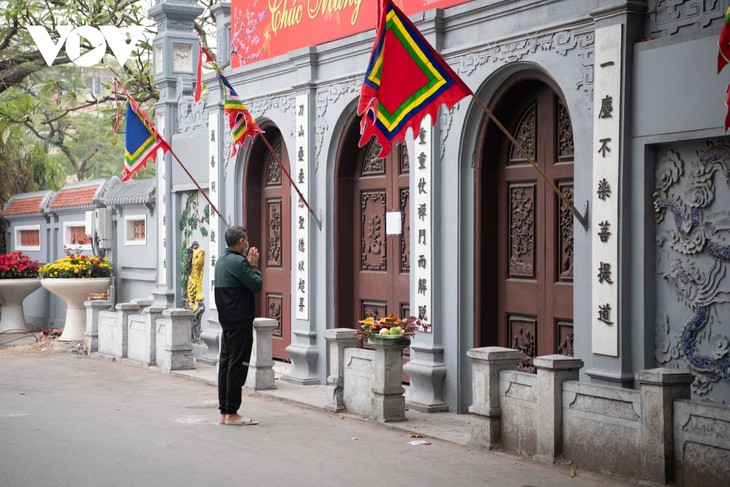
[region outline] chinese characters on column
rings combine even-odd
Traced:
[[[218,121],[218,113],[211,112],[209,115],[209,157],[210,155],[209,174],[210,190],[208,195],[212,203],[217,207],[219,206],[219,193],[216,189],[218,182],[218,170],[216,162],[219,156],[219,149],[215,134],[217,129]],[[216,242],[216,230],[220,230],[221,222],[216,218],[211,218],[211,230],[208,236],[208,247],[209,251],[211,272],[207,273],[210,291],[206,296],[208,300],[207,306],[211,309],[216,309],[214,294],[214,269],[219,253],[218,242]]]
[[[414,144],[415,153],[418,163],[412,173],[413,195],[413,206],[416,216],[412,224],[415,228],[416,241],[413,256],[417,256],[416,265],[413,269],[412,284],[415,288],[415,301],[412,305],[412,310],[421,321],[420,332],[431,332],[432,288],[432,266],[433,254],[431,233],[433,213],[430,208],[432,204],[430,190],[433,176],[432,165],[433,146],[432,141],[432,130],[430,117],[426,117],[422,122],[418,136]]]
[[[164,237],[158,239],[158,270],[157,274],[158,284],[161,287],[165,287],[167,283],[167,277],[166,260],[167,250],[164,245],[164,238],[167,234],[166,216],[167,206],[166,196],[168,191],[165,182],[165,177],[166,165],[164,161],[164,156],[160,156],[160,151],[158,151],[156,159],[157,183],[157,192],[159,205],[157,209],[157,214],[159,230],[158,234]],[[158,114],[156,123],[158,128],[164,132],[164,114]]]
[[[295,209],[295,254],[294,259],[297,263],[295,269],[295,280],[297,284],[295,295],[296,318],[305,321],[309,319],[309,260],[308,255],[309,219],[306,207],[296,194],[297,202]],[[309,96],[304,94],[296,96],[296,115],[295,119],[296,127],[296,161],[292,173],[303,196],[308,199],[308,186],[309,136],[310,129],[309,120]]]
[[[593,122],[593,148],[592,233],[590,238],[593,270],[591,287],[592,323],[592,351],[598,354],[618,356],[618,311],[618,248],[620,227],[619,223],[619,185],[621,142],[620,126],[621,110],[621,78],[623,31],[621,24],[596,29],[595,46]]]

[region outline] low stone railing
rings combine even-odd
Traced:
[[[468,350],[473,370],[473,403],[468,411],[473,415],[470,446],[490,449],[499,448],[530,456],[545,462],[553,462],[559,457],[569,460],[576,466],[637,479],[648,485],[662,485],[674,481],[683,486],[722,485],[730,475],[730,440],[724,432],[730,431],[730,410],[726,407],[709,405],[690,400],[690,386],[694,379],[691,372],[662,368],[639,371],[636,375],[637,389],[627,389],[577,381],[583,363],[580,359],[559,355],[535,357],[536,375],[516,371],[522,352],[497,346]]]
[[[411,343],[407,340],[372,340],[368,342],[375,350],[358,349],[354,347],[357,341],[355,331],[351,329],[340,328],[327,330],[325,334],[329,350],[329,366],[330,374],[327,379],[328,384],[334,386],[327,408],[334,411],[346,410],[382,423],[406,420],[405,411],[405,390],[402,385],[402,350]]]

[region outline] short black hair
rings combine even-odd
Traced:
[[[225,235],[225,240],[228,247],[235,245],[241,238],[247,238],[247,232],[245,228],[239,225],[230,227],[226,230]]]

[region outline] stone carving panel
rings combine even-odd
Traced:
[[[326,115],[331,104],[335,105],[344,97],[344,103],[349,102],[352,98],[358,94],[362,85],[362,78],[356,77],[341,82],[318,87],[316,98],[315,152],[316,154],[315,159],[316,163],[315,168],[315,172],[317,169],[325,135],[331,132],[331,127],[327,122]]]
[[[693,394],[715,402],[728,403],[730,399],[730,278],[727,271],[730,260],[730,146],[725,138],[716,141],[694,142],[660,147],[655,168],[654,196],[657,282],[656,287],[655,354],[658,363],[663,366],[689,369],[695,377],[692,388]]]
[[[566,30],[548,34],[535,33],[533,37],[490,46],[482,50],[468,53],[461,57],[455,67],[455,71],[462,77],[470,77],[479,69],[490,64],[491,71],[497,66],[521,60],[526,56],[533,55],[538,51],[551,52],[561,56],[565,56],[574,51],[581,64],[580,74],[576,80],[576,89],[583,91],[586,98],[586,106],[590,107],[593,96],[593,80],[594,64],[593,60],[594,42],[594,30],[582,31]]]
[[[707,28],[711,26],[719,31],[725,11],[724,3],[719,0],[649,0],[647,7],[647,21],[646,29],[650,37],[654,39]]]

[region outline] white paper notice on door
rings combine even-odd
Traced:
[[[390,211],[386,213],[386,235],[402,235],[402,213],[399,211]]]

